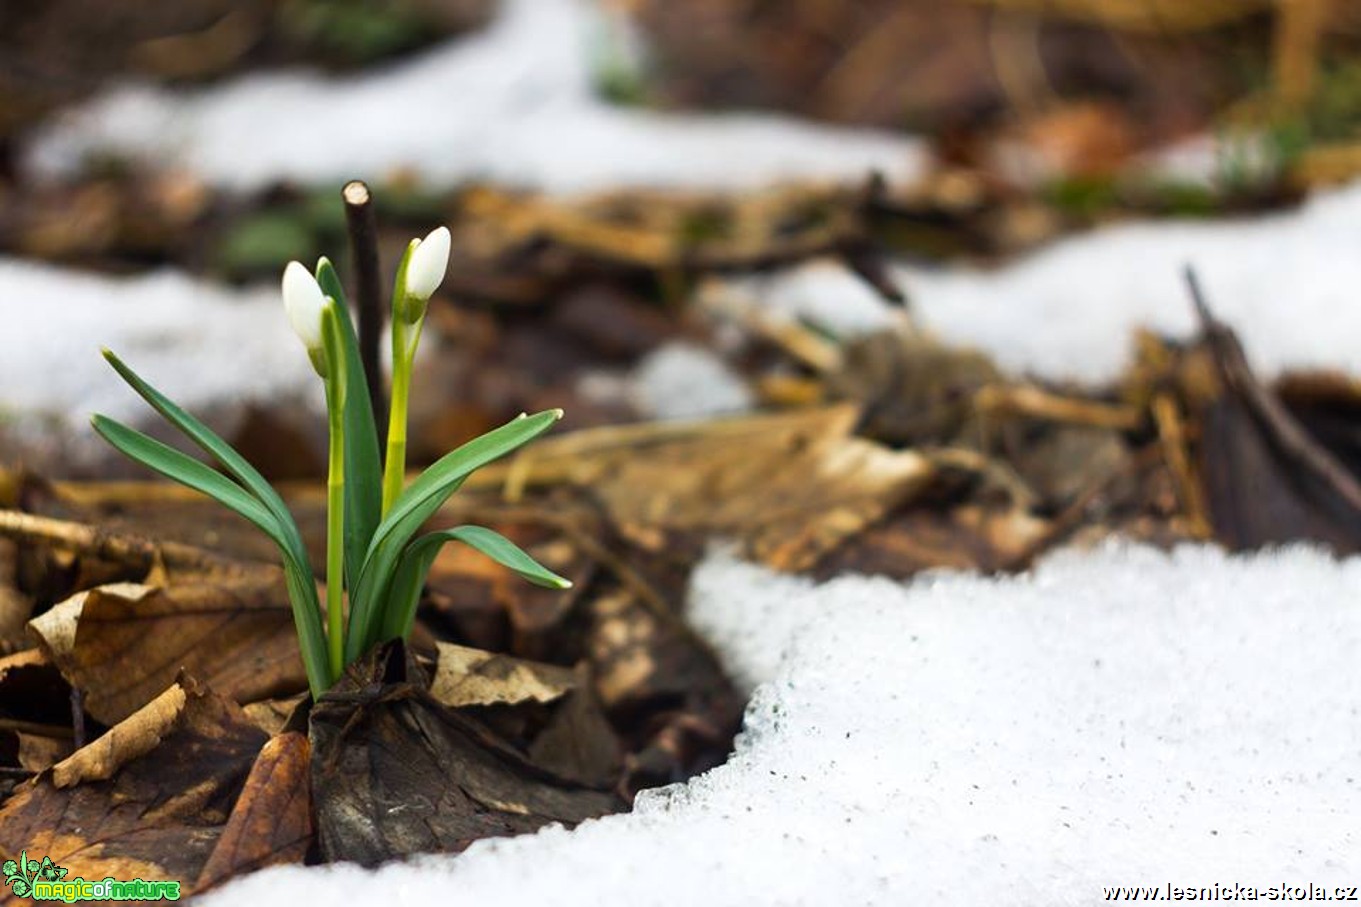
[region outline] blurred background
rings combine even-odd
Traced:
[[[276,279],[286,261],[331,255],[350,273],[340,185],[364,178],[375,195],[385,270],[408,239],[444,222],[455,231],[454,261],[432,324],[424,409],[415,416],[416,455],[426,457],[521,410],[565,405],[571,427],[750,407],[772,391],[738,380],[695,380],[705,367],[750,372],[750,357],[709,363],[715,337],[679,315],[713,276],[762,274],[832,256],[893,301],[883,261],[988,269],[1090,227],[1127,219],[1210,219],[1286,209],[1311,191],[1347,183],[1361,168],[1361,6],[1339,0],[699,0],[144,0],[135,4],[57,0],[0,5],[0,312],[0,460],[81,477],[128,471],[91,442],[84,425],[90,409],[139,420],[138,408],[97,357],[100,344],[115,347],[191,408],[206,412],[279,479],[319,475],[319,420],[296,418],[298,405],[317,412],[320,394],[278,311]]]

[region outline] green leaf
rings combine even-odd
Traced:
[[[316,676],[312,657],[307,654],[314,641],[321,638],[320,607],[317,599],[314,575],[301,534],[285,502],[260,473],[222,438],[147,382],[110,350],[105,349],[102,354],[124,381],[173,426],[213,458],[276,518],[279,536],[270,534],[283,553],[285,570],[297,574],[296,589],[289,592],[314,698],[330,687],[329,671],[325,677]]]
[[[256,469],[218,435],[143,379],[110,350],[105,349],[102,354],[120,376],[161,415],[194,443],[211,456],[233,477],[262,503],[276,518],[287,537],[288,548],[297,559],[311,571],[303,541],[291,514],[281,497]]]
[[[309,566],[301,564],[284,551],[283,564],[287,588],[293,613],[295,627],[313,699],[317,700],[330,688],[337,678],[331,676],[327,644],[322,626],[315,578]]]
[[[289,532],[263,503],[224,475],[181,452],[102,415],[92,417],[93,428],[112,445],[130,458],[177,482],[207,495],[247,519],[267,534],[281,550],[300,645],[314,698],[329,689],[332,681],[326,666],[326,650],[320,622],[319,606],[310,566],[294,552]],[[288,528],[297,531],[290,518]]]
[[[358,586],[352,590],[350,626],[347,636],[347,661],[357,657],[378,640],[383,622],[380,617],[398,560],[408,541],[470,474],[545,432],[562,416],[561,410],[552,410],[518,418],[459,447],[431,465],[400,495],[375,532],[365,558]]]
[[[461,541],[514,571],[533,584],[560,590],[572,587],[571,582],[544,567],[517,545],[491,529],[474,525],[466,525],[430,533],[421,537],[406,548],[396,569],[383,619],[383,635],[388,638],[405,637],[412,629],[421,589],[440,547],[450,541]]]
[[[351,589],[357,584],[364,557],[381,516],[381,461],[373,405],[353,325],[339,276],[331,262],[323,256],[318,263],[315,275],[324,293],[336,300],[339,310],[340,344],[345,360],[346,385],[344,415],[346,506],[344,527],[346,575]]]
[[[393,527],[389,542],[373,547],[366,558],[358,586],[351,593],[350,619],[346,639],[346,662],[357,658],[382,636],[383,614],[389,606],[389,591],[392,579],[405,544],[458,488],[466,478],[465,476],[452,483],[443,497],[438,497],[411,511]]]
[[[111,444],[129,457],[174,480],[209,496],[241,515],[263,530],[282,546],[284,542],[277,518],[257,499],[240,486],[212,468],[167,445],[102,415],[96,415],[91,419],[94,429]]]

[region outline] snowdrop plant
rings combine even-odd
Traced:
[[[294,261],[283,271],[282,292],[286,314],[325,388],[329,435],[327,515],[326,604],[322,609],[315,576],[297,524],[282,499],[257,470],[220,437],[139,376],[107,348],[103,354],[120,376],[158,413],[217,463],[216,469],[103,415],[93,416],[94,429],[121,452],[169,478],[212,497],[264,531],[279,549],[302,656],[313,698],[319,698],[339,677],[345,666],[382,641],[410,634],[422,586],[438,551],[448,540],[465,543],[537,584],[562,590],[571,584],[536,561],[509,540],[485,527],[468,525],[417,535],[420,529],[475,470],[512,451],[549,429],[563,415],[560,409],[522,416],[445,454],[409,484],[405,483],[406,420],[412,366],[428,301],[445,276],[450,244],[448,229],[440,228],[421,240],[412,240],[399,266],[393,296],[393,370],[391,414],[385,462],[381,462],[373,409],[352,323],[338,275],[326,257],[312,271]]]
[[[429,300],[444,278],[450,251],[450,234],[447,228],[439,227],[423,240],[412,239],[398,272],[393,297],[393,312],[391,333],[393,366],[392,393],[383,481],[382,513],[388,513],[400,492],[405,469],[407,409],[414,358]]]

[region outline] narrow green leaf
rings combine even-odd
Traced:
[[[110,350],[105,349],[102,354],[120,376],[162,416],[218,462],[277,516],[287,515],[290,523],[291,516],[281,498],[257,470],[218,435],[143,379]]]
[[[313,699],[318,700],[333,684],[337,678],[332,677],[329,667],[327,645],[323,631],[315,580],[310,567],[300,564],[285,551],[283,555],[283,567],[299,644]]]
[[[301,535],[285,503],[275,490],[251,464],[218,435],[143,379],[110,350],[105,349],[102,354],[120,376],[145,400],[172,425],[213,458],[233,477],[263,504],[276,518],[280,528],[287,537],[287,549],[311,571]]]
[[[414,480],[393,505],[392,510],[377,529],[370,549],[389,538],[405,516],[437,497],[441,503],[447,498],[449,483],[460,480],[485,465],[516,449],[544,432],[563,415],[561,410],[549,410],[530,416],[523,416],[468,442],[439,459]]]
[[[455,492],[464,482],[466,475],[452,484],[443,498],[437,497],[410,512],[395,526],[388,542],[371,549],[364,565],[358,587],[350,592],[350,619],[346,640],[346,662],[361,656],[371,645],[379,640],[383,622],[382,614],[389,606],[389,588],[405,544],[439,508],[447,497]]]
[[[466,477],[479,468],[512,451],[550,428],[561,416],[561,410],[552,410],[518,418],[459,447],[431,465],[403,492],[376,530],[366,555],[359,582],[351,597],[350,629],[347,635],[347,660],[353,659],[377,641],[383,623],[380,616],[398,559],[407,543],[425,521],[436,512]]]
[[[282,544],[283,538],[277,519],[262,503],[239,485],[217,471],[179,451],[102,415],[96,415],[91,419],[94,429],[111,444],[129,457],[174,480],[209,496],[246,518]]]
[[[382,470],[373,405],[350,313],[339,276],[331,262],[323,256],[318,263],[315,275],[324,293],[336,300],[339,308],[340,346],[345,359],[346,383],[344,414],[346,505],[344,530],[346,574],[351,589],[357,584],[364,557],[381,516],[381,480]]]
[[[102,354],[124,381],[173,426],[213,458],[276,518],[278,534],[269,533],[283,553],[285,570],[295,575],[290,594],[314,698],[330,687],[329,672],[325,672],[324,647],[314,575],[301,534],[284,501],[260,473],[222,438],[146,381],[109,349],[104,349]],[[319,645],[323,657],[320,662],[313,653]]]
[[[517,545],[491,529],[474,525],[466,525],[425,534],[407,547],[403,553],[393,578],[387,605],[383,617],[383,637],[388,638],[405,637],[412,629],[421,589],[440,547],[450,541],[461,541],[514,571],[530,582],[553,589],[571,588],[571,582],[544,567]]]
[[[267,534],[281,550],[299,640],[313,695],[317,698],[331,686],[315,586],[310,567],[295,555],[287,531],[265,505],[227,477],[181,452],[102,415],[92,417],[93,428],[112,445],[130,458],[177,482],[207,495],[247,519]]]
[[[431,545],[437,547],[448,541],[457,539],[515,572],[531,583],[548,588],[561,590],[571,588],[571,581],[546,568],[516,544],[494,530],[476,525],[465,525],[432,533],[422,537],[416,544]]]

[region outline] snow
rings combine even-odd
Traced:
[[[460,857],[434,857],[369,873],[352,867],[274,869],[240,880],[203,900],[208,907],[379,899],[396,904],[714,905],[739,904],[1092,904],[1104,901],[1103,885],[1345,885],[1361,883],[1356,817],[1361,809],[1361,667],[1361,560],[1337,561],[1304,547],[1237,558],[1208,547],[1187,547],[1170,554],[1112,544],[1094,552],[1062,552],[1023,577],[1000,579],[940,574],[905,584],[854,576],[820,586],[712,554],[692,583],[692,617],[755,692],[736,754],[728,763],[688,783],[641,796],[634,812],[509,840],[479,842]]]
[[[1354,302],[1361,283],[1361,257],[1355,253],[1361,238],[1361,183],[1343,191],[1311,200],[1295,212],[1234,222],[1147,222],[1113,227],[1064,241],[999,272],[907,270],[901,277],[922,319],[948,340],[977,345],[994,356],[1003,368],[1092,382],[1114,378],[1128,361],[1133,331],[1141,326],[1181,338],[1197,330],[1181,269],[1194,265],[1216,315],[1238,329],[1253,365],[1269,376],[1294,367],[1332,367],[1361,375],[1361,310]]]
[[[692,580],[690,615],[753,698],[732,760],[686,784],[642,795],[634,812],[511,840],[479,842],[459,858],[431,857],[370,872],[347,866],[273,869],[234,882],[203,901],[214,907],[375,900],[405,904],[1095,904],[1109,885],[1360,884],[1361,757],[1361,564],[1301,547],[1244,557],[1192,546],[1167,554],[1113,543],[1091,552],[1059,552],[1022,577],[931,574],[907,584],[850,576],[819,586],[712,553]],[[562,194],[639,185],[741,189],[789,178],[859,179],[871,167],[906,180],[922,165],[917,143],[879,133],[836,130],[772,116],[663,114],[609,107],[591,95],[591,7],[575,0],[510,0],[489,29],[382,71],[339,80],[304,72],[257,74],[196,92],[124,86],[52,121],[25,150],[31,172],[59,177],[93,153],[110,152],[191,171],[224,188],[248,191],[281,179],[331,183],[406,169],[438,185],[478,177]],[[1292,366],[1338,367],[1360,375],[1361,183],[1277,216],[1231,222],[1131,224],[1076,237],[994,271],[898,266],[916,316],[948,341],[979,346],[1014,371],[1099,382],[1114,377],[1125,363],[1135,327],[1186,337],[1195,329],[1179,270],[1194,263],[1218,314],[1240,330],[1254,364],[1269,376]],[[102,343],[192,411],[256,397],[320,406],[320,387],[284,316],[276,287],[236,292],[168,271],[130,278],[87,275],[0,258],[0,298],[9,325],[0,347],[0,416],[39,433],[48,418],[79,424],[93,410],[135,422],[146,409],[99,359]],[[820,262],[742,283],[768,306],[848,337],[894,325],[901,318],[841,267]],[[750,401],[720,358],[691,346],[662,348],[634,371],[631,391],[660,417],[740,410]],[[1204,151],[1189,147],[1166,167],[1205,168]]]
[[[740,188],[795,178],[860,179],[873,168],[903,180],[920,170],[925,154],[917,142],[884,132],[817,127],[785,117],[758,114],[680,115],[616,108],[594,95],[592,62],[607,31],[596,8],[584,0],[505,0],[502,12],[487,29],[376,73],[334,79],[303,70],[249,75],[212,88],[188,93],[129,83],[61,116],[35,136],[24,157],[29,171],[51,175],[69,174],[94,152],[185,168],[220,186],[245,191],[283,179],[337,183],[357,177],[376,180],[401,169],[442,185],[474,177],[561,193],[633,186]]]
[[[691,343],[673,342],[664,345],[645,356],[634,370],[631,378],[632,400],[638,411],[648,418],[667,420],[697,419],[749,411],[755,405],[754,395],[743,380],[712,350]]]
[[[899,266],[893,274],[910,297],[913,316],[948,342],[978,347],[993,356],[1004,369],[1051,379],[1098,383],[1116,378],[1129,362],[1134,331],[1142,327],[1184,340],[1199,330],[1181,272],[1188,263],[1196,268],[1215,314],[1238,330],[1254,366],[1266,377],[1296,368],[1334,368],[1361,376],[1361,254],[1361,182],[1313,199],[1295,210],[1263,217],[1212,221],[1147,221],[1114,226],[1069,238],[1001,268]],[[764,304],[791,317],[802,317],[844,337],[889,327],[898,315],[853,274],[831,262],[812,262],[773,277],[749,279],[744,286]]]
[[[99,353],[106,345],[145,378],[190,411],[251,400],[301,401],[322,412],[320,384],[301,344],[289,328],[277,287],[237,292],[195,280],[170,270],[131,277],[96,276],[0,257],[0,292],[7,328],[0,336],[0,413],[20,435],[41,444],[47,436],[68,434],[75,447],[65,452],[77,461],[91,461],[105,448],[89,431],[72,432],[96,411],[136,425],[151,411],[114,373]]]

